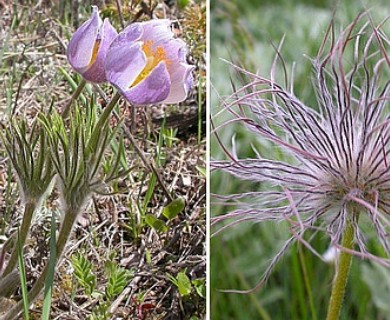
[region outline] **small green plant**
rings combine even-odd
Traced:
[[[165,146],[171,149],[175,141],[176,142],[180,140],[177,138],[176,137],[178,129],[176,128],[167,128],[166,126],[162,126],[161,130],[161,134],[162,134]]]
[[[77,253],[72,256],[72,265],[75,270],[74,274],[78,284],[84,291],[87,296],[91,298],[98,299],[98,301],[89,318],[91,320],[101,320],[110,319],[110,315],[109,308],[112,302],[125,288],[132,276],[132,272],[119,266],[113,259],[115,258],[115,253],[111,254],[108,261],[104,264],[104,274],[107,280],[107,284],[104,291],[99,291],[96,285],[96,270],[94,270],[93,264],[83,255],[81,253]]]
[[[152,228],[159,233],[164,233],[168,231],[169,229],[165,222],[162,220],[157,218],[153,215],[152,214],[148,214],[145,216],[145,220],[146,224]]]
[[[192,288],[191,280],[187,276],[185,271],[182,271],[177,274],[176,278],[168,273],[168,276],[171,282],[178,288],[179,294],[182,298],[183,297],[190,295]]]
[[[173,275],[167,274],[167,275],[170,281],[178,288],[179,294],[181,297],[185,297],[190,295],[194,289],[198,296],[204,299],[206,298],[206,292],[205,279],[203,278],[195,279],[191,281],[187,275],[186,274],[186,270],[179,272],[175,278]]]
[[[185,201],[183,198],[179,197],[167,205],[163,210],[162,215],[169,220],[171,220],[177,217],[177,216],[185,207]]]
[[[170,221],[176,218],[179,213],[185,208],[185,201],[184,199],[179,197],[180,198],[178,198],[174,200],[165,207],[164,208],[162,214],[168,221],[166,222],[163,220],[158,218],[151,214],[147,214],[145,217],[145,221],[147,225],[148,225],[158,232],[161,233],[167,232],[169,229],[169,225],[168,227],[169,221]]]
[[[86,259],[86,257],[79,252],[76,252],[72,257],[71,262],[72,260],[72,265],[75,271],[74,274],[79,286],[83,288],[86,294],[91,297],[94,292],[96,288],[96,276],[92,270],[92,263]]]
[[[114,257],[113,255],[110,260],[105,263],[105,274],[108,280],[106,288],[99,298],[99,302],[97,306],[93,309],[92,314],[89,319],[92,320],[109,320],[111,315],[109,311],[109,307],[114,300],[124,289],[132,276],[132,272],[128,270],[118,266],[116,262],[112,260]]]
[[[128,270],[118,266],[116,262],[108,260],[105,265],[105,272],[108,278],[108,283],[105,291],[105,295],[108,300],[111,301],[114,299],[123,291],[132,275],[132,273]]]
[[[110,314],[108,311],[110,304],[107,302],[100,302],[94,309],[88,319],[89,320],[105,320],[110,319]]]
[[[199,278],[201,279],[196,279],[192,280],[192,283],[194,287],[197,294],[202,298],[206,299],[206,293],[205,278]]]

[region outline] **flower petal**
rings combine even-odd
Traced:
[[[170,28],[171,23],[170,20],[164,19],[156,19],[142,23],[143,31],[142,39],[145,40],[154,39],[154,45],[156,46],[164,44],[173,38],[173,33]]]
[[[67,55],[69,62],[76,71],[82,73],[86,67],[87,68],[91,60],[92,55],[97,36],[99,32],[99,28],[102,23],[101,19],[99,16],[97,7],[93,5],[93,12],[91,18],[82,24],[76,31],[72,37],[69,43],[67,51]]]
[[[192,73],[193,67],[186,64],[186,45],[184,41],[174,38],[174,34],[170,28],[171,22],[165,19],[136,23],[132,24],[123,31],[118,36],[113,42],[108,53],[105,67],[108,80],[120,90],[132,104],[142,105],[162,102],[171,103],[176,103],[184,100],[186,97],[192,84]],[[159,78],[162,83],[157,83]]]
[[[104,66],[107,53],[112,42],[117,37],[118,33],[110,23],[108,19],[105,19],[101,31],[101,41],[98,53],[96,59],[92,65],[82,74],[85,79],[94,82],[98,83],[106,81],[105,68]]]
[[[161,102],[168,97],[170,91],[171,83],[170,77],[168,71],[164,62],[160,62],[146,78],[134,87],[122,93],[127,100],[131,103],[135,105],[144,105],[156,103],[160,103]]]
[[[127,27],[121,32],[119,34],[116,38],[112,43],[111,45],[111,49],[126,44],[132,44],[135,42],[140,41],[144,31],[141,23],[133,23]]]
[[[172,39],[172,40],[168,42],[165,46],[167,54],[167,58],[172,61],[185,62],[186,62],[187,49],[186,44],[183,40],[179,39]]]
[[[187,64],[182,63],[177,65],[176,69],[172,71],[171,76],[171,87],[170,92],[167,98],[162,103],[177,103],[185,100],[192,85],[193,79],[192,75],[192,71],[194,67]]]
[[[106,74],[108,81],[117,87],[120,91],[126,91],[131,85],[144,68],[146,64],[146,59],[145,55],[141,49],[142,45],[142,42],[128,43],[122,43],[123,44],[111,47],[107,55],[105,64]]]
[[[170,74],[172,84],[170,93],[166,100],[164,100],[164,103],[177,103],[185,100],[193,82],[192,71],[194,67],[187,64],[186,61],[186,55],[187,51],[185,42],[180,39],[171,39],[164,47],[166,51],[167,59],[169,61],[168,66],[168,70]]]

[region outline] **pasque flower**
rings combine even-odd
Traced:
[[[92,82],[99,83],[106,81],[104,66],[104,64],[107,52],[110,45],[117,35],[117,32],[106,18],[103,22],[100,17],[96,6],[93,6],[93,12],[90,19],[85,22],[76,30],[69,43],[67,51],[67,57],[69,62],[75,70],[83,76],[87,80]]]
[[[164,19],[131,24],[119,34],[112,44],[108,52],[105,65],[107,80],[116,87],[131,104],[138,105],[143,105],[157,103],[178,103],[186,98],[192,83],[191,71],[194,68],[186,63],[186,45],[184,41],[175,38],[170,26],[171,21]]]
[[[389,41],[381,26],[373,26],[370,18],[362,24],[366,14],[362,14],[335,39],[330,28],[317,57],[313,60],[315,87],[318,104],[312,107],[307,106],[295,96],[291,89],[279,84],[274,81],[234,66],[235,70],[252,80],[224,101],[225,109],[235,117],[222,127],[234,122],[241,122],[254,134],[284,149],[285,161],[260,157],[240,160],[235,151],[230,152],[224,147],[230,160],[214,160],[211,165],[214,170],[222,170],[239,179],[265,184],[269,191],[257,191],[246,193],[214,196],[233,210],[213,219],[213,224],[221,227],[217,232],[244,221],[287,221],[291,226],[291,236],[273,260],[259,284],[263,284],[280,258],[295,241],[300,241],[321,258],[304,235],[310,230],[323,231],[329,236],[331,244],[342,252],[373,260],[390,267],[389,231],[390,227],[390,139],[389,90],[390,60],[388,54]],[[376,236],[386,256],[377,256],[368,250],[368,234],[364,225],[376,231]],[[347,233],[349,241],[343,240]],[[349,248],[344,244],[350,242]]]

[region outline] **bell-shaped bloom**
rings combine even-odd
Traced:
[[[97,6],[93,6],[93,12],[90,19],[85,22],[79,27],[70,40],[67,51],[67,57],[74,70],[81,74],[85,79],[92,82],[99,83],[106,81],[104,66],[105,59],[109,48],[111,44],[118,34],[117,32],[107,19],[103,22],[99,15]]]
[[[165,20],[152,20],[147,22],[133,23],[121,32],[113,42],[108,52],[105,65],[107,80],[116,87],[127,100],[134,105],[143,105],[159,103],[178,103],[186,98],[192,83],[192,74],[193,66],[186,64],[186,45],[184,41],[175,38],[170,26],[172,22]]]

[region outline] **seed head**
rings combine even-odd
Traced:
[[[235,119],[227,124],[239,121],[260,138],[269,140],[283,149],[287,160],[276,161],[259,156],[253,159],[239,159],[235,153],[225,150],[230,160],[212,161],[212,170],[223,170],[239,179],[272,184],[271,191],[253,192],[216,197],[226,204],[235,206],[234,210],[213,219],[213,224],[228,220],[217,232],[243,221],[289,221],[292,235],[275,257],[256,288],[262,285],[279,259],[294,242],[300,241],[317,255],[321,257],[304,238],[304,233],[310,230],[325,231],[334,247],[364,258],[369,258],[390,267],[390,248],[389,241],[390,219],[390,126],[389,104],[390,78],[389,40],[383,30],[385,22],[375,26],[367,12],[361,14],[335,39],[333,23],[329,27],[317,56],[313,61],[315,90],[318,104],[311,107],[307,106],[295,96],[290,86],[277,84],[272,76],[268,79],[233,65],[235,70],[251,80],[224,101],[225,110],[229,111]],[[361,223],[370,223],[374,228],[387,257],[379,257],[369,252],[366,246],[367,238],[361,227]],[[341,236],[348,220],[354,225],[356,249],[349,250],[341,246]]]

